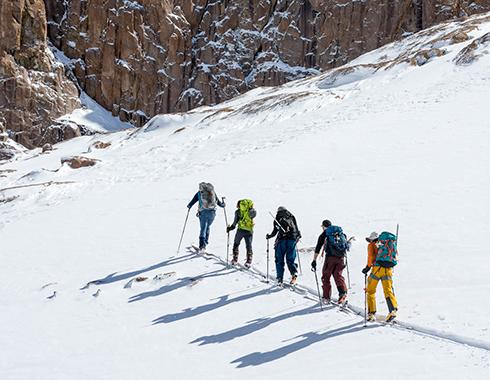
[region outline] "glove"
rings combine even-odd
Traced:
[[[313,260],[311,264],[312,270],[315,271],[316,271],[317,265],[316,260]]]
[[[231,225],[229,226],[227,226],[227,233],[228,233],[233,230],[235,229],[235,227]]]
[[[368,275],[366,274],[370,271],[370,267],[368,266],[367,266],[363,269],[362,268],[362,273],[366,275]]]
[[[268,234],[266,234],[266,238],[267,240],[271,238],[272,237]]]

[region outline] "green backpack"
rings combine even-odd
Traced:
[[[398,253],[397,248],[397,237],[393,234],[389,232],[382,232],[379,236],[377,246],[378,244],[378,253],[376,259],[376,265],[386,268],[390,268],[394,267],[397,263],[397,257]]]
[[[248,231],[252,231],[254,226],[253,218],[257,215],[256,210],[252,207],[254,206],[253,201],[246,199],[240,201],[239,212],[239,217],[238,228],[244,230]]]

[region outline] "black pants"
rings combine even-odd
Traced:
[[[245,239],[246,249],[247,249],[247,253],[253,253],[252,247],[253,235],[253,231],[248,231],[240,229],[237,229],[236,235],[234,240],[233,251],[238,251],[238,248],[242,239]]]

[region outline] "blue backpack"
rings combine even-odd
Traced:
[[[389,232],[383,232],[379,235],[378,242],[378,253],[375,261],[376,265],[386,268],[394,267],[397,263],[397,239],[395,235]]]
[[[344,257],[346,255],[347,247],[347,243],[345,239],[345,235],[344,234],[341,227],[332,225],[325,230],[326,234],[326,238],[325,251],[329,249],[332,256],[340,257]]]

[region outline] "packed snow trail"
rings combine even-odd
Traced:
[[[465,345],[484,350],[490,351],[490,342],[481,341],[476,339],[465,337],[452,333],[448,333],[425,327],[409,323],[396,319],[395,323],[383,322],[367,322],[367,327],[377,327],[381,326],[396,329],[413,333],[439,340],[451,341],[452,343]],[[241,267],[237,268],[227,264],[221,257],[214,254],[209,253],[218,263],[226,265],[228,269],[233,269],[248,273],[253,278],[263,282],[274,284],[274,278],[269,275],[269,277],[264,273],[258,269]],[[333,306],[332,310],[340,310],[359,317],[364,321],[364,308],[357,307],[350,303],[345,307],[335,304],[324,305],[324,311],[329,311],[329,306]],[[309,286],[297,285],[300,289],[299,294],[305,295],[309,299],[314,302],[320,307],[318,303],[319,297],[318,292]],[[295,285],[292,285],[283,287],[294,291]],[[279,290],[282,287],[275,285]],[[198,256],[204,256],[198,254]],[[192,247],[191,249],[196,249]]]

